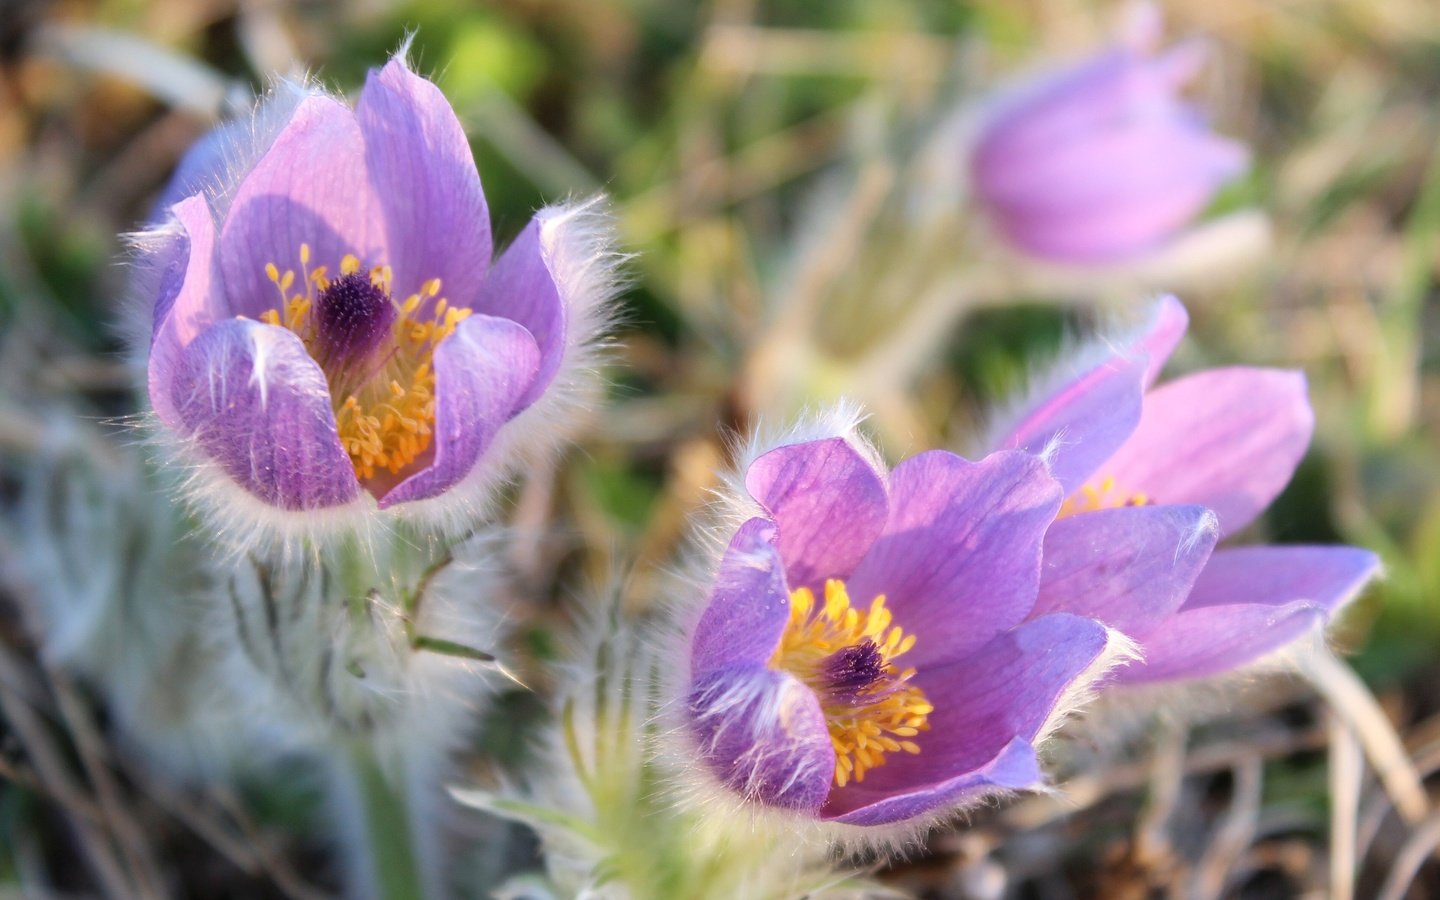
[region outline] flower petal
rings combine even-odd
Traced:
[[[509,318],[525,326],[533,336],[541,352],[541,363],[534,383],[521,402],[522,408],[534,402],[551,382],[562,361],[566,348],[567,315],[564,289],[553,267],[554,248],[566,236],[562,233],[573,224],[574,218],[546,209],[534,218],[507,249],[499,256],[474,301],[472,308],[478,313]]]
[[[497,431],[519,410],[518,402],[533,383],[540,357],[534,340],[524,327],[510,320],[474,314],[459,324],[454,333],[440,343],[434,354],[436,403],[434,430],[434,457],[429,466],[405,479],[379,499],[381,508],[438,495],[466,477],[489,447]]]
[[[164,221],[172,206],[187,198],[218,186],[220,179],[226,174],[224,166],[229,148],[247,132],[251,124],[248,119],[235,119],[218,125],[199,138],[181,157],[170,180],[153,203],[148,221],[157,224]]]
[[[883,529],[887,514],[886,485],[868,461],[842,437],[781,446],[760,456],[750,465],[745,477],[746,489],[773,517],[778,527],[778,545],[790,587],[820,589],[827,578],[847,579]]]
[[[163,422],[171,428],[179,428],[181,423],[172,400],[172,385],[180,352],[203,331],[226,316],[215,255],[215,226],[209,205],[203,196],[194,195],[176,204],[172,210],[181,230],[171,233],[156,233],[156,244],[147,251],[148,264],[161,270],[154,280],[156,292],[147,379],[151,404]]]
[[[710,672],[696,683],[689,697],[687,709],[691,730],[699,745],[699,755],[715,776],[737,793],[764,804],[814,814],[821,808],[833,782],[836,759],[822,710],[814,694],[793,676],[755,664],[741,664]]]
[[[1037,458],[1019,451],[1000,451],[977,463],[942,451],[931,451],[902,462],[890,476],[890,514],[884,530],[849,580],[849,595],[862,605],[881,593],[887,597],[897,625],[920,636],[906,663],[918,667],[961,659],[1025,619],[1033,606],[1039,581],[1042,537],[1060,507],[1061,490]]]
[[[310,267],[324,266],[337,273],[343,255],[353,253],[367,266],[387,263],[384,220],[365,167],[363,139],[352,112],[340,102],[323,95],[312,95],[303,100],[269,149],[240,184],[221,232],[220,257],[230,314],[255,317],[280,305],[280,293],[267,277],[266,264],[273,263],[282,271],[300,269],[300,245],[310,245]]]
[[[1079,489],[1125,442],[1140,420],[1142,407],[1143,377],[1148,362],[1141,356],[1131,358],[1117,354],[1060,388],[1030,413],[998,446],[1002,449],[1020,449],[1048,460],[1051,475],[1059,482],[1067,495]]]
[[[1144,492],[1154,504],[1199,504],[1215,511],[1224,537],[1247,525],[1274,499],[1289,480],[1308,445],[1313,428],[1313,414],[1307,399],[1304,374],[1278,370],[1235,367],[1205,371],[1164,385],[1146,395],[1140,426],[1104,469],[1125,493]]]
[[[1046,534],[1039,596],[1032,617],[1060,611],[1094,618],[1132,637],[1142,638],[1179,609],[1209,557],[1218,537],[1218,525],[1212,512],[1199,506],[1159,506],[1111,509],[1079,514],[1057,521]]]
[[[207,329],[180,353],[169,382],[172,405],[182,425],[179,430],[234,481],[267,504],[289,510],[311,510],[346,504],[361,492],[355,473],[338,437],[326,381],[297,336],[287,330],[249,320],[229,319]]]
[[[835,789],[825,809],[825,817],[852,819],[856,813],[877,805],[896,816],[882,821],[915,816],[952,801],[955,794],[973,788],[976,775],[982,775],[1018,741],[1028,747],[1047,725],[1069,686],[1095,664],[1107,649],[1109,635],[1103,624],[1063,613],[1036,618],[998,636],[973,655],[952,664],[920,669],[913,682],[923,689],[935,708],[929,719],[930,729],[913,739],[921,747],[918,754],[888,754],[883,766],[867,773],[864,781]],[[1023,758],[1007,762],[1001,775],[1014,776]],[[1020,774],[1035,774],[1021,765]]]
[[[1212,675],[1251,663],[1318,626],[1357,595],[1379,569],[1378,557],[1368,551],[1352,547],[1264,546],[1216,551],[1194,586],[1190,598],[1176,616],[1142,639],[1145,661],[1117,671],[1117,680],[1128,683],[1147,682]]]
[[[789,592],[780,553],[775,546],[776,527],[772,521],[757,517],[744,523],[732,539],[722,558],[707,605],[694,631],[691,669],[692,677],[698,677],[709,671],[740,662],[765,664],[774,653],[790,617]]]
[[[365,162],[384,218],[396,293],[401,298],[418,291],[427,279],[440,278],[443,292],[456,306],[468,307],[478,293],[491,260],[492,248],[489,213],[469,142],[451,106],[435,84],[411,72],[403,59],[396,57],[378,71],[370,72],[354,113],[364,138]]]
[[[1136,351],[1145,353],[1148,358],[1144,381],[1146,388],[1153,384],[1176,347],[1188,329],[1189,317],[1184,305],[1174,295],[1165,295],[1157,303],[1150,322],[1138,341]]]
[[[822,818],[839,823],[862,826],[875,826],[901,822],[959,806],[994,792],[1026,789],[1041,783],[1044,777],[1033,746],[1017,737],[1006,745],[995,758],[983,765],[932,785],[891,795],[870,794],[848,788],[837,790],[822,812]]]

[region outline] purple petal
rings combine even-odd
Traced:
[[[699,677],[708,671],[740,662],[766,664],[773,655],[790,617],[789,592],[780,555],[774,544],[776,529],[774,523],[759,517],[749,520],[737,530],[722,558],[707,605],[694,632],[691,669],[692,677]]]
[[[152,206],[148,221],[157,224],[164,221],[172,206],[184,199],[216,187],[227,174],[225,169],[226,155],[231,144],[243,137],[251,126],[249,119],[236,119],[216,126],[198,139],[181,157],[171,178]]]
[[[897,624],[920,638],[906,660],[917,667],[961,659],[1025,619],[1033,605],[1039,581],[1042,537],[1060,507],[1061,490],[1038,459],[1020,451],[1000,451],[976,463],[939,450],[910,458],[895,469],[890,478],[891,510],[884,530],[849,581],[849,596],[863,607],[876,595],[886,595]]]
[[[310,96],[300,103],[292,118],[238,188],[221,233],[220,258],[230,313],[255,318],[279,305],[280,293],[267,277],[266,265],[273,262],[280,270],[295,269],[299,278],[301,244],[309,244],[311,251],[310,267],[327,266],[332,275],[337,274],[343,255],[354,253],[367,266],[386,264],[384,220],[365,168],[363,140],[351,110],[327,96]]]
[[[566,347],[566,307],[563,289],[552,268],[552,249],[559,238],[557,230],[569,227],[567,218],[547,218],[543,212],[533,219],[509,247],[499,256],[473,302],[472,308],[478,313],[509,318],[525,326],[533,336],[541,352],[541,363],[536,379],[521,403],[522,408],[534,402],[551,382],[562,361]]]
[[[1036,79],[1010,95],[983,128],[973,159],[977,180],[987,179],[1005,166],[1008,158],[1059,146],[1117,121],[1123,121],[1138,106],[1163,111],[1173,100],[1169,86],[1148,76],[1143,58],[1133,52],[1118,50],[1099,54],[1079,64]]]
[[[726,786],[750,799],[771,806],[817,814],[830,790],[836,762],[824,715],[814,694],[791,675],[754,664],[741,664],[706,674],[696,684],[689,697],[687,710],[701,759]]]
[[[1200,506],[1159,506],[1112,509],[1080,514],[1056,522],[1046,535],[1040,591],[1032,617],[1055,612],[1067,612],[1096,619],[1132,637],[1142,638],[1179,609],[1209,557],[1219,534],[1214,514]]]
[[[540,353],[528,331],[511,320],[474,314],[459,324],[454,333],[439,344],[434,356],[436,379],[436,407],[434,427],[434,458],[429,466],[407,478],[379,499],[381,508],[438,495],[466,477],[489,447],[497,431],[519,410],[518,402],[534,381]]]
[[[248,320],[230,319],[210,327],[180,353],[170,380],[171,403],[183,426],[181,432],[238,484],[268,504],[289,510],[310,510],[345,504],[361,492],[351,462],[340,444],[325,378],[297,336],[285,329]]]
[[[1062,387],[1033,410],[998,446],[1002,449],[1015,448],[1046,457],[1052,474],[1067,495],[1080,488],[1091,475],[1122,446],[1139,422],[1142,408],[1143,380],[1146,362],[1143,357],[1128,358],[1117,354]]]
[[[1137,351],[1145,353],[1149,359],[1144,379],[1146,388],[1153,384],[1176,347],[1188,329],[1189,317],[1184,305],[1174,295],[1166,295],[1158,301],[1150,323],[1137,343]]]
[[[1109,462],[1102,474],[1113,476],[1121,493],[1144,492],[1153,504],[1200,504],[1212,509],[1219,518],[1222,537],[1246,526],[1272,501],[1288,481],[1309,444],[1314,418],[1306,396],[1305,377],[1299,372],[1235,367],[1207,371],[1166,384],[1146,395],[1141,421],[1134,434]]]
[[[822,812],[822,818],[840,823],[861,826],[876,826],[904,821],[966,804],[993,792],[1026,789],[1041,783],[1044,777],[1033,747],[1027,741],[1017,738],[1004,747],[996,757],[984,765],[929,786],[891,795],[879,793],[871,794],[851,790],[850,786],[837,790]]]
[[[888,511],[884,481],[867,460],[842,437],[778,447],[753,461],[745,475],[747,491],[772,515],[778,526],[778,545],[790,587],[820,589],[827,578],[847,579],[883,528]]]
[[[195,195],[175,205],[172,211],[183,231],[164,239],[164,244],[152,250],[150,264],[162,269],[157,280],[148,371],[148,387],[151,404],[163,422],[173,429],[182,425],[171,398],[173,381],[180,351],[208,327],[226,317],[215,257],[215,227],[209,206],[204,197]]]
[[[493,252],[488,209],[468,140],[448,101],[433,83],[412,73],[401,58],[395,58],[377,72],[371,71],[354,113],[364,137],[365,162],[384,217],[397,297],[404,297],[419,290],[424,281],[436,277],[442,280],[442,293],[456,305],[468,307],[480,289]]]
[[[1017,247],[1040,258],[1077,265],[1094,265],[1121,262],[1154,249],[1171,238],[1207,207],[1222,184],[1243,169],[1245,158],[1236,145],[1216,140],[1182,151],[1177,147],[1159,144],[1142,151],[1148,157],[1170,157],[1186,167],[1173,172],[1155,173],[1136,172],[1146,178],[1133,185],[1118,186],[1108,195],[1080,196],[1047,179],[1036,187],[1037,200],[1025,205],[989,206],[1000,230]],[[1089,181],[1093,172],[1064,176],[1063,184]],[[1122,165],[1098,155],[1086,158],[1098,165]]]
[[[1117,679],[1129,683],[1198,677],[1219,673],[1251,663],[1319,626],[1354,597],[1379,570],[1378,558],[1368,551],[1349,547],[1261,546],[1217,551],[1198,579],[1190,597],[1177,615],[1143,639],[1144,661],[1117,671]]]
[[[1100,622],[1058,613],[1034,619],[1000,635],[969,657],[948,665],[921,669],[914,679],[936,708],[930,717],[930,730],[913,739],[920,747],[919,754],[888,754],[884,766],[866,773],[865,781],[834,790],[824,816],[848,821],[875,805],[891,816],[877,821],[893,821],[932,811],[973,787],[976,774],[982,775],[1018,741],[1028,747],[1050,719],[1066,689],[1099,659],[1108,644],[1108,633]],[[1037,780],[1022,758],[1007,761],[1001,776],[1027,775],[1025,786]]]

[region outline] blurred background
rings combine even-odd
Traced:
[[[964,168],[944,136],[965,131],[979,99],[1007,78],[1080,56],[1109,40],[1124,9],[1103,3],[923,0],[544,0],[299,3],[223,0],[0,0],[0,504],[19,503],[20,484],[60,419],[124,444],[123,418],[138,408],[119,326],[127,294],[124,233],[139,228],[182,152],[221,117],[243,109],[274,75],[307,73],[349,93],[412,32],[415,68],[435,77],[468,129],[502,244],[547,200],[609,194],[632,276],[606,413],[559,470],[534,473],[517,496],[515,524],[552,534],[515,563],[534,575],[523,653],[543,660],[579,584],[607,582],[621,562],[626,603],[645,608],[727,456],[728,435],[843,395],[863,398],[885,451],[895,459],[931,446],[970,447],[991,409],[1012,399],[1038,365],[1156,290],[1177,290],[1194,321],[1173,370],[1237,363],[1304,368],[1319,423],[1310,454],[1259,530],[1277,542],[1349,542],[1379,551],[1387,576],[1352,609],[1335,636],[1381,705],[1419,775],[1440,771],[1440,96],[1440,7],[1431,0],[1168,0],[1166,34],[1207,38],[1213,57],[1193,90],[1221,131],[1253,147],[1253,169],[1219,196],[1198,236],[1169,257],[1099,273],[1025,264],[984,243],[966,209],[926,209],[957,195],[931,187]],[[900,890],[936,897],[1331,896],[1335,866],[1355,873],[1355,896],[1440,898],[1440,818],[1407,820],[1313,688],[1294,679],[1252,684],[1199,724],[1163,717],[1125,748],[1080,740],[1067,753],[1068,793],[986,813],[880,877]],[[107,712],[93,690],[38,655],[22,586],[0,577],[0,892],[28,883],[83,896],[97,887],[74,859],[84,835],[161,860],[182,896],[310,896],[334,887],[311,828],[317,798],[301,784],[267,782],[188,795],[135,768],[107,738]],[[521,754],[534,703],[517,690],[479,740],[477,758]],[[512,834],[487,837],[474,865],[532,866],[534,846]],[[0,565],[11,566],[18,543],[0,539]]]

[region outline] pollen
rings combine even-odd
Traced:
[[[920,688],[910,683],[917,670],[898,667],[893,661],[913,649],[917,638],[894,625],[884,595],[873,598],[867,610],[853,607],[844,582],[832,579],[825,582],[823,603],[806,587],[792,592],[790,618],[770,666],[793,673],[811,688],[820,699],[836,759],[834,781],[837,786],[862,782],[867,772],[884,764],[888,753],[918,754],[922,748],[912,739],[929,728],[928,718],[934,709]]]
[[[1097,484],[1088,483],[1082,487],[1080,491],[1065,500],[1057,515],[1057,519],[1091,511],[1125,507],[1146,506],[1152,502],[1148,495],[1142,492],[1130,493],[1118,489],[1116,479],[1112,476],[1107,476]]]
[[[311,268],[312,248],[306,243],[299,247],[299,270],[281,268],[273,262],[264,267],[278,294],[276,306],[259,315],[262,322],[286,328],[298,336],[326,375],[341,442],[362,482],[375,478],[383,472],[398,476],[431,447],[436,409],[434,351],[471,314],[469,309],[452,306],[441,295],[440,279],[425,280],[419,291],[399,301],[392,294],[393,272],[387,264],[366,268],[357,255],[347,253],[338,263],[339,276],[332,280],[326,266]],[[379,297],[381,310],[367,314],[362,297]],[[321,310],[345,303],[344,315],[321,315]],[[383,330],[367,332],[366,314]]]

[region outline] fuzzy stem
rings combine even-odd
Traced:
[[[357,745],[350,754],[350,772],[358,800],[369,865],[370,889],[357,891],[358,895],[374,897],[378,900],[415,900],[424,896],[423,883],[415,855],[410,817],[404,794],[387,777],[371,749]]]

